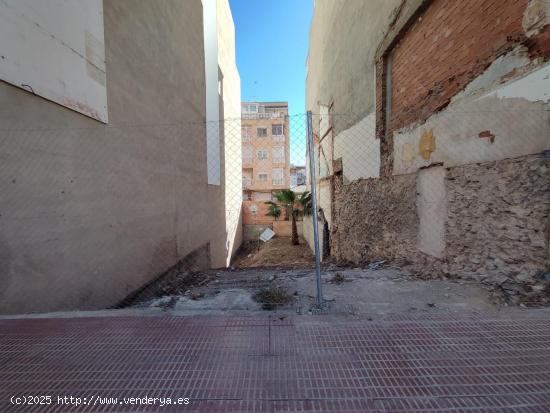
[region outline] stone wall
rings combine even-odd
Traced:
[[[335,259],[357,263],[377,259],[389,259],[402,262],[411,260],[417,250],[416,243],[419,221],[416,211],[416,175],[412,174],[388,178],[372,178],[356,181],[348,185],[337,186],[335,197],[335,218],[331,232],[331,253]]]
[[[445,245],[441,259],[421,252],[421,227],[418,209],[421,185],[416,185],[420,175],[410,174],[388,178],[359,180],[348,185],[337,186],[335,203],[337,210],[331,236],[331,247],[335,260],[357,263],[383,259],[400,264],[411,264],[410,268],[419,275],[474,279],[488,284],[502,291],[513,302],[549,302],[550,287],[542,279],[549,266],[550,168],[550,156],[546,153],[513,159],[460,166],[447,169],[444,181],[447,212],[443,241]]]
[[[548,241],[550,209],[550,157],[543,154],[499,161],[462,166],[449,169],[446,182],[449,209],[446,230],[446,243],[444,272],[453,276],[469,276],[482,281],[487,280],[505,289],[508,294],[525,294],[527,300],[535,299],[544,285],[537,276],[549,269],[549,246]]]

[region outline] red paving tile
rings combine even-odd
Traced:
[[[0,319],[0,412],[286,412],[550,412],[550,320],[547,313],[525,313],[538,315],[511,319],[474,317],[426,316],[422,318],[396,317],[375,321],[353,321],[320,317],[128,317],[21,319]],[[190,398],[189,405],[125,404],[123,398]],[[11,396],[52,396],[51,404],[11,404]],[[79,397],[81,404],[57,404],[58,396]],[[105,398],[118,398],[116,403],[105,404]]]

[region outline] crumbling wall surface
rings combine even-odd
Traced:
[[[338,185],[335,195],[335,218],[331,233],[331,253],[336,260],[360,263],[368,260],[383,259],[406,262],[410,261],[417,253],[416,240],[418,231],[419,221],[416,211],[416,174],[410,174],[384,179],[370,178],[356,181],[348,185]]]
[[[543,60],[549,58],[550,44],[548,40],[550,26],[545,25],[546,13],[545,6],[537,1],[465,0],[458,2],[450,2],[443,0],[434,0],[417,21],[410,27],[392,50],[392,60],[391,77],[392,85],[391,130],[397,129],[417,121],[421,121],[447,105],[452,97],[478,76],[497,58],[521,45],[526,48],[531,59],[540,56]]]
[[[446,182],[448,201],[448,217],[446,231],[446,264],[443,271],[452,276],[468,276],[498,286],[513,298],[530,301],[550,298],[544,295],[545,284],[540,275],[547,272],[548,258],[548,218],[550,214],[550,156],[542,154],[511,159],[449,168]]]
[[[545,152],[535,155],[448,168],[444,181],[447,213],[444,232],[445,247],[441,258],[422,252],[422,234],[418,203],[422,186],[416,173],[387,178],[359,180],[348,185],[338,185],[335,200],[336,214],[331,236],[331,250],[335,260],[357,263],[383,259],[400,264],[410,264],[409,268],[419,275],[444,276],[481,281],[496,288],[513,302],[550,303],[550,287],[543,275],[548,272],[550,197],[550,156]]]

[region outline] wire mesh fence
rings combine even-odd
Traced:
[[[541,299],[533,287],[547,271],[549,265],[547,231],[550,203],[549,188],[550,112],[543,104],[539,110],[521,110],[508,101],[506,110],[454,110],[444,110],[407,127],[395,128],[391,122],[381,125],[374,113],[366,115],[333,113],[330,107],[321,108],[321,113],[311,114],[312,151],[308,147],[308,114],[276,116],[263,113],[246,113],[241,122],[243,240],[257,239],[266,228],[272,229],[278,237],[291,233],[290,214],[274,216],[272,204],[282,204],[276,195],[284,188],[297,193],[311,193],[314,187],[318,213],[319,255],[325,261],[364,263],[381,260],[414,267],[415,271],[428,275],[446,275],[487,280],[496,285],[504,279],[508,294],[523,295],[528,290]],[[314,252],[314,220],[311,215],[297,214],[298,232],[304,244]]]
[[[113,290],[86,287],[86,293],[70,295],[68,306],[80,306],[81,299],[91,308],[113,304],[121,298],[120,288],[129,295],[191,253],[188,269],[238,265],[315,267],[315,227],[318,232],[319,260],[358,263],[376,260],[419,264],[423,271],[517,280],[544,277],[548,268],[550,111],[542,104],[540,110],[498,110],[442,111],[415,125],[393,130],[390,122],[381,126],[374,114],[333,113],[329,106],[311,115],[289,114],[286,102],[244,104],[242,117],[207,123],[127,124],[75,127],[39,124],[0,129],[0,142],[3,148],[2,177],[2,234],[12,255],[8,264],[12,274],[29,273],[29,265],[44,275],[51,266],[68,283],[77,271],[100,280],[123,274]],[[48,276],[14,279],[11,288],[18,293],[16,301],[32,301],[35,289],[49,288]],[[293,247],[260,254],[242,245],[265,245],[270,236]],[[199,246],[209,244],[203,255]],[[33,255],[35,265],[24,259]]]

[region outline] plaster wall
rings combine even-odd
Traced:
[[[394,150],[393,154],[394,174],[408,174],[431,164],[442,164],[449,167],[472,163],[503,159],[538,153],[544,150],[550,149],[550,81],[550,65],[545,65],[508,82],[486,90],[492,79],[502,71],[497,67],[506,65],[508,59],[501,59],[493,64],[486,73],[475,79],[470,86],[445,109],[428,118],[424,123],[412,125],[394,132]],[[423,134],[431,131],[435,139],[435,149],[427,160],[420,155],[419,148],[420,140]],[[523,66],[522,61],[517,61],[516,69]]]
[[[417,194],[416,209],[419,216],[418,239],[418,249],[424,253],[437,258],[443,258],[445,249],[445,225],[447,218],[447,198],[445,184],[446,168],[439,166],[419,170],[417,178]]]
[[[228,0],[217,0],[218,54],[218,64],[221,76],[222,100],[223,129],[221,133],[223,134],[225,175],[224,183],[225,189],[225,213],[226,235],[225,243],[226,255],[225,266],[230,265],[231,259],[242,242],[242,158],[241,137],[240,133],[241,127],[241,108],[240,77],[236,64],[235,41],[235,28]]]
[[[299,221],[297,225],[301,226],[301,234],[305,240],[309,247],[314,254],[314,235],[313,230],[314,232],[313,221],[312,216],[306,216],[301,223]],[[321,253],[321,262],[323,259],[323,254],[322,256],[323,246],[323,224],[320,222],[318,222],[319,246]]]
[[[307,67],[306,94],[306,107],[315,114],[320,114],[319,105],[328,105],[333,102],[333,114],[345,114],[349,116],[335,127],[335,134],[348,128],[375,110],[375,80],[374,64],[378,45],[384,39],[397,15],[404,13],[403,8],[416,7],[415,2],[404,2],[400,0],[347,1],[342,0],[316,0],[310,33],[310,37]]]
[[[224,195],[219,187],[207,186],[203,26],[202,6],[200,0],[155,2],[137,0],[132,2],[104,1],[105,44],[109,121],[106,125],[0,81],[0,308],[1,313],[11,313],[104,308],[114,304],[175,264],[189,253],[218,239],[225,240],[225,220]],[[225,263],[226,254],[223,248],[210,248],[211,261]]]
[[[359,121],[354,125],[336,135],[334,139],[334,159],[342,159],[343,176],[345,184],[361,178],[379,177],[380,172],[380,141],[376,138],[375,133],[376,126],[375,119],[375,113],[372,112]],[[339,122],[337,117],[335,123]]]
[[[84,2],[70,2],[59,0],[42,1],[24,0],[5,0],[0,3],[0,79],[102,122],[108,122],[103,13],[103,0],[91,0]]]

